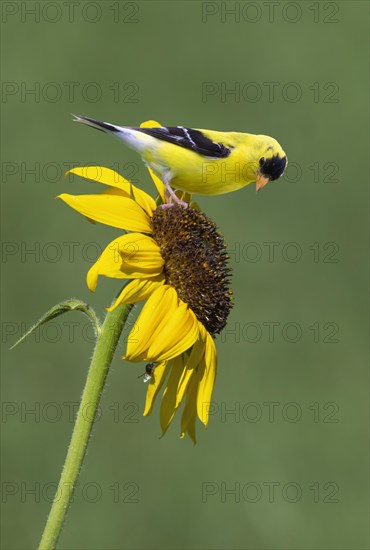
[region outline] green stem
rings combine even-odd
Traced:
[[[83,462],[94,421],[111,362],[121,334],[123,327],[132,308],[132,305],[125,305],[107,313],[100,333],[98,337],[89,370],[66,459],[56,493],[39,546],[39,550],[51,550],[55,548],[62,529],[76,482]]]

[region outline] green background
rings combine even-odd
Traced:
[[[118,281],[102,279],[95,295],[88,294],[84,277],[98,250],[120,232],[90,223],[54,198],[61,192],[83,193],[97,190],[97,184],[62,177],[67,166],[94,163],[117,168],[153,194],[155,190],[137,155],[107,136],[72,124],[70,112],[125,125],[135,125],[152,117],[163,124],[269,134],[280,140],[291,162],[286,176],[256,195],[253,185],[230,195],[198,198],[201,206],[217,222],[231,250],[235,303],[225,334],[217,339],[219,370],[208,431],[197,425],[198,445],[179,439],[179,415],[164,438],[160,437],[158,405],[150,418],[141,417],[146,387],[138,377],[144,366],[123,364],[124,340],[114,361],[75,496],[58,547],[66,549],[353,549],[368,548],[368,426],[367,317],[368,119],[367,2],[277,2],[272,16],[272,4],[247,2],[104,2],[70,4],[46,2],[3,2],[2,192],[3,252],[2,374],[3,512],[2,547],[7,550],[35,548],[40,537],[72,431],[73,405],[79,401],[93,347],[86,321],[76,313],[61,318],[11,352],[9,347],[41,314],[58,301],[73,296],[88,301],[101,316],[120,286]],[[212,83],[213,95],[202,95],[203,83]],[[30,14],[25,10],[37,7],[40,17]]]

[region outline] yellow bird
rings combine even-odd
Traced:
[[[255,181],[257,192],[269,182],[278,179],[284,172],[287,162],[287,157],[279,143],[270,136],[235,132],[225,132],[188,128],[180,126],[172,127],[164,127],[153,121],[144,122],[140,127],[131,127],[119,126],[95,120],[91,118],[73,115],[75,121],[79,122],[114,135],[140,154],[143,160],[165,184],[169,196],[176,200],[173,189],[204,195],[217,195],[237,190]]]

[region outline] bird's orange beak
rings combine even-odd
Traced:
[[[269,181],[269,178],[263,175],[259,172],[257,173],[256,182],[256,192],[260,191]]]

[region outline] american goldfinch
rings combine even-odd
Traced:
[[[235,132],[225,132],[188,128],[180,126],[172,127],[164,127],[154,121],[145,122],[139,127],[131,127],[119,126],[95,120],[91,118],[73,115],[75,121],[79,122],[114,135],[140,154],[143,160],[165,184],[169,194],[174,197],[173,189],[204,195],[217,195],[237,190],[255,181],[257,192],[269,182],[278,179],[284,172],[287,162],[287,157],[279,143],[270,136]]]

